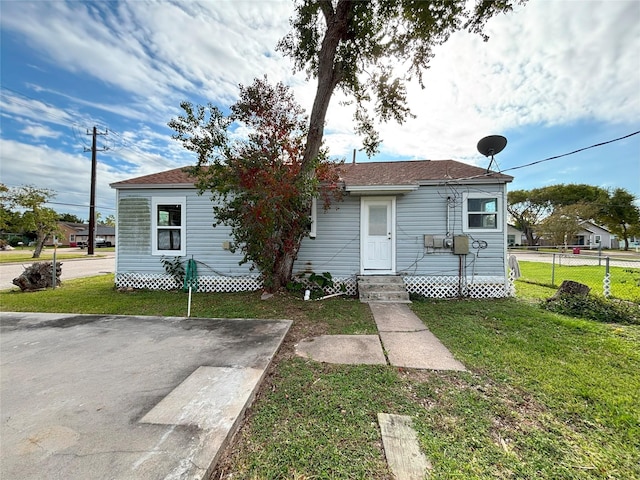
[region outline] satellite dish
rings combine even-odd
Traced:
[[[505,147],[507,143],[507,139],[505,137],[498,135],[492,135],[483,138],[479,141],[477,145],[477,149],[480,153],[486,157],[492,156],[492,160],[494,155],[500,153]]]

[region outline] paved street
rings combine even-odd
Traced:
[[[603,252],[600,258],[597,250],[581,250],[580,254],[567,253],[561,256],[556,253],[556,263],[566,265],[600,265],[604,266],[606,261],[605,258],[610,256],[610,266],[636,268],[640,268],[640,255],[633,252]],[[509,255],[514,254],[519,261],[549,263],[553,263],[553,254],[546,252],[519,250],[510,250]]]
[[[93,258],[86,258],[62,260],[62,269],[61,280],[63,281],[75,278],[86,277],[110,273],[114,273],[115,267],[115,252],[102,252],[98,251],[95,255],[101,255]],[[0,264],[0,290],[5,290],[14,288],[19,289],[11,281],[21,274],[27,266],[34,262],[30,261],[22,263]]]

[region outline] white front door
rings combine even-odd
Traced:
[[[381,198],[362,198],[361,205],[361,251],[362,273],[394,273],[395,267],[395,198],[385,197]]]

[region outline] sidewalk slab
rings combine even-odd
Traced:
[[[466,371],[464,365],[455,359],[448,349],[428,330],[416,332],[380,332],[380,336],[391,365],[408,368],[422,369],[443,370]]]
[[[2,374],[0,378],[1,423],[0,448],[0,476],[3,480],[58,479],[71,480],[204,479],[214,464],[225,441],[230,437],[291,324],[288,320],[243,320],[96,315],[18,314],[3,312],[0,316],[0,345]]]
[[[428,329],[425,325],[411,310],[407,304],[395,303],[370,303],[369,305],[374,317],[377,327],[380,332],[407,332],[424,330]]]
[[[412,425],[411,417],[402,415],[378,413],[378,421],[381,431],[385,455],[390,469],[396,480],[424,480],[432,465],[421,451],[417,435]]]
[[[387,364],[378,335],[322,335],[322,336],[304,339],[297,344],[295,348],[297,355],[309,358],[319,362],[346,364]]]

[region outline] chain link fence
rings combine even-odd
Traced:
[[[586,285],[591,288],[591,293],[609,298],[615,298],[640,303],[640,256],[630,255],[607,255],[600,253],[594,255],[582,253],[576,249],[575,253],[561,253],[522,251],[512,251],[518,260],[522,281],[557,287],[565,280],[572,280]]]

